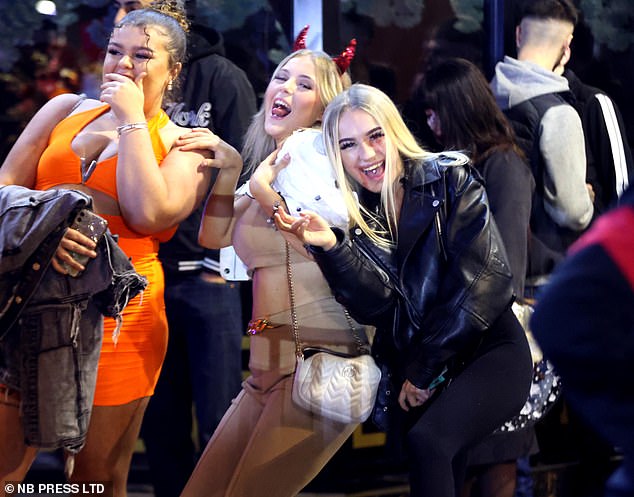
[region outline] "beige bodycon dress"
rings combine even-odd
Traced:
[[[254,317],[268,319],[275,326],[251,337],[249,367],[251,375],[244,381],[243,388],[228,410],[202,456],[182,496],[237,497],[293,497],[311,481],[355,429],[356,425],[341,424],[315,415],[294,405],[291,398],[293,372],[295,367],[295,346],[290,323],[290,305],[286,273],[286,254],[284,239],[267,220],[268,216],[253,199],[237,222],[234,231],[233,244],[240,258],[246,263],[253,278],[254,304],[259,300],[257,292],[268,292],[265,300],[276,302],[281,310],[270,315],[258,315],[254,308]],[[317,265],[291,249],[291,264],[301,343],[354,352],[357,348],[342,306],[335,301]],[[365,341],[364,327],[354,323],[358,335]]]

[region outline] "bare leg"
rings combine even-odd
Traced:
[[[6,387],[0,387],[0,477],[3,490],[5,481],[18,482],[23,480],[37,454],[36,448],[26,446],[24,442],[23,428],[19,410],[19,394],[6,389]]]
[[[91,417],[86,444],[76,457],[75,467],[70,481],[77,482],[101,482],[113,485],[113,497],[125,497],[127,491],[126,486],[132,456],[139,434],[141,422],[150,397],[145,397],[120,406],[94,406]]]

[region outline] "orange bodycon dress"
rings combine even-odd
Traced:
[[[116,324],[114,319],[104,318],[104,338],[98,368],[94,405],[119,405],[153,394],[167,346],[167,323],[165,313],[163,271],[157,256],[159,241],[165,241],[174,233],[175,228],[150,236],[137,233],[127,226],[122,216],[101,215],[107,219],[110,231],[118,237],[120,247],[130,258],[137,272],[148,278],[149,283],[145,291],[130,301],[123,313],[123,322],[116,346],[112,336]],[[52,132],[47,146],[39,161],[35,188],[41,190],[49,189],[61,184],[82,184],[81,157],[72,149],[71,144],[77,133],[89,123],[109,110],[109,105],[100,107],[75,114],[61,121]],[[117,199],[116,176],[117,156],[99,162],[85,184],[89,187]],[[163,111],[148,122],[154,153],[159,164],[167,153],[159,135],[159,129],[166,125],[169,119]]]

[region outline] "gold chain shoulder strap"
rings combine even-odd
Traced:
[[[286,267],[287,277],[290,305],[291,323],[295,345],[296,357],[303,357],[303,351],[299,335],[299,326],[297,316],[292,272],[290,252],[290,244],[285,239]],[[354,339],[357,346],[358,351],[360,355],[364,353],[364,344],[356,331],[351,317],[347,309],[343,308],[345,316]]]

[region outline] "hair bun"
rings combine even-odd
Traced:
[[[150,4],[150,8],[160,12],[173,18],[176,20],[185,32],[189,32],[190,25],[184,4],[184,0],[155,0]]]

